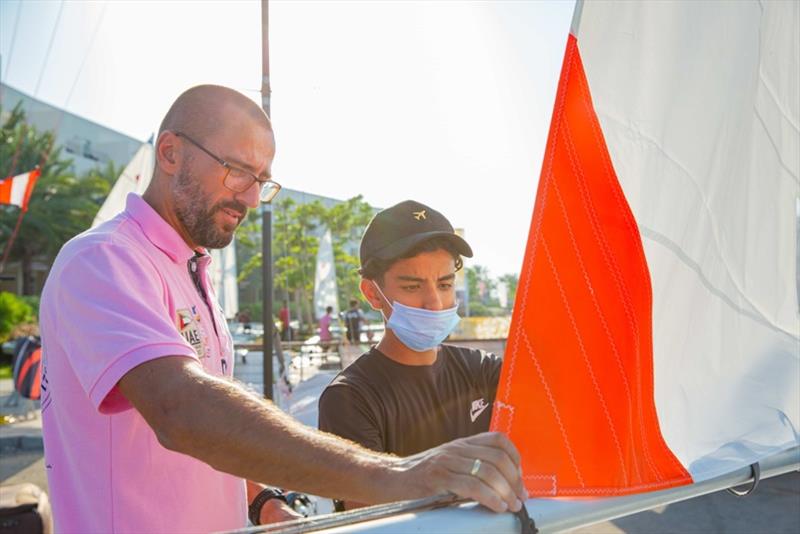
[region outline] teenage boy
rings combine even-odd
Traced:
[[[382,340],[340,373],[324,391],[319,402],[319,425],[321,429],[354,441],[370,449],[402,456],[411,455],[453,439],[472,435],[488,430],[502,359],[483,351],[442,343],[459,322],[454,284],[456,273],[463,265],[462,256],[472,257],[472,250],[465,240],[455,233],[451,224],[441,213],[418,202],[406,201],[376,214],[365,231],[360,245],[361,291],[371,306],[382,313],[387,326]]]

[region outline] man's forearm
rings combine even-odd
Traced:
[[[217,469],[248,479],[316,494],[370,504],[425,497],[447,492],[474,499],[496,511],[518,510],[524,497],[518,453],[511,442],[500,434],[482,434],[457,440],[407,458],[399,458],[370,451],[348,441],[304,426],[279,410],[273,404],[248,393],[236,384],[207,374],[196,360],[175,356],[148,361],[129,371],[119,382],[119,389],[143,417],[166,448],[195,457]],[[478,459],[484,467],[477,473],[470,473]]]
[[[159,434],[163,444],[170,449],[198,458],[216,469],[261,482],[320,495],[342,497],[368,503],[392,500],[391,491],[380,481],[386,481],[394,462],[387,456],[368,451],[333,435],[323,433],[302,425],[281,411],[272,403],[258,398],[231,382],[208,375],[197,369],[190,380],[185,380],[170,404],[169,423]],[[376,491],[376,485],[384,486],[381,491]]]

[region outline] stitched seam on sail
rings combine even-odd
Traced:
[[[557,407],[549,387],[534,351],[525,332],[521,335],[530,356],[533,361],[542,384],[549,401],[558,425],[572,464],[581,487],[585,487],[585,483],[579,470],[578,465],[568,439],[566,429],[562,421]]]
[[[641,356],[640,333],[633,309],[634,307],[627,287],[604,235],[600,230],[600,223],[597,218],[597,211],[591,199],[586,181],[580,166],[575,163],[577,157],[568,126],[565,122],[565,133],[564,137],[571,163],[575,172],[576,182],[584,204],[585,209],[589,217],[594,238],[600,244],[603,258],[615,282],[617,290],[622,300],[625,314],[633,333],[634,349],[634,364],[637,392],[637,404],[644,410],[644,403],[641,392]],[[651,455],[643,424],[639,424],[640,435],[646,462],[649,468],[654,471],[658,479],[663,477]],[[631,239],[639,239],[638,234],[631,234]],[[597,143],[599,150],[605,150],[601,143]],[[616,192],[616,187],[611,182],[612,189]],[[627,210],[620,213],[627,214]],[[591,107],[586,110],[591,112]]]
[[[639,236],[638,229],[633,222],[633,216],[630,208],[625,200],[621,187],[616,177],[608,149],[599,130],[600,126],[598,120],[590,120],[590,126],[596,142],[601,151],[606,177],[610,183],[614,198],[621,213],[627,214],[623,219],[625,224],[628,228],[631,235]],[[641,370],[637,359],[636,374],[636,390],[637,398],[641,406],[647,407],[650,415],[653,419],[661,437],[660,423],[655,408],[655,401],[642,405],[641,378]],[[652,303],[652,288],[649,282],[649,274],[647,261],[644,252],[643,247],[640,243],[635,249],[639,260],[639,268],[641,273],[648,281],[647,289],[650,300]],[[584,105],[588,113],[594,114],[587,78],[578,76],[579,87],[582,91]],[[662,438],[657,440],[656,445],[666,454],[673,466],[681,472],[685,470],[677,460]],[[640,338],[637,316],[633,313],[631,318],[636,334],[637,354],[641,353],[638,345]],[[647,448],[646,438],[642,427],[642,436]]]
[[[544,251],[547,258],[561,296],[562,302],[568,315],[582,355],[594,387],[595,392],[599,399],[616,447],[624,480],[626,485],[628,484],[628,476],[622,452],[621,445],[603,394],[600,388],[588,357],[583,341],[582,337],[578,328],[570,306],[559,277],[557,270],[550,253],[545,239],[543,237],[542,242]]]
[[[527,268],[522,271],[525,277],[519,316],[516,322],[516,327],[513,337],[513,349],[511,353],[511,360],[506,380],[504,395],[504,401],[507,402],[510,395],[512,382],[512,374],[519,349],[519,336],[524,333],[523,326],[532,276],[532,270],[536,252],[536,248],[541,231],[541,225],[546,203],[546,195],[543,194],[540,209],[534,211],[531,232],[532,237],[529,249],[530,253],[527,263]],[[553,119],[555,126],[546,154],[548,156],[542,176],[546,183],[548,179],[552,174],[552,167],[559,128],[559,124],[564,110],[567,86],[571,69],[572,59],[576,46],[571,43],[571,39],[567,40],[567,56],[564,62],[564,83],[559,86],[555,101],[556,105]]]
[[[603,329],[610,344],[619,373],[622,379],[627,401],[628,431],[630,435],[634,430],[632,409],[633,409],[631,393],[619,353],[615,342],[611,333],[604,315],[601,310],[592,284],[590,280],[567,215],[566,208],[560,193],[557,182],[553,182],[553,190],[557,199],[572,246],[591,299]],[[639,470],[637,454],[633,454],[631,458],[635,475],[641,482],[642,476]],[[634,440],[632,434],[630,439]],[[645,455],[647,453],[645,444]]]
[[[557,479],[555,475],[533,474],[535,475],[524,475],[523,478],[525,480],[551,480],[551,489],[547,492],[552,495],[557,495]]]
[[[517,321],[517,327],[514,334],[514,348],[511,359],[510,370],[513,370],[517,354],[519,350],[519,341],[520,335],[525,333],[523,327],[528,296],[530,292],[530,285],[533,275],[533,268],[538,241],[541,233],[541,225],[546,205],[546,195],[543,190],[542,203],[534,213],[534,218],[532,222],[530,250],[526,267],[523,271],[525,278],[519,317]],[[556,98],[556,105],[553,120],[555,127],[546,153],[548,157],[542,177],[544,184],[540,187],[544,188],[552,175],[552,169],[561,118],[563,114],[566,97],[566,90],[570,74],[573,54],[576,47],[571,45],[568,38],[567,49],[567,56],[564,62],[565,68],[563,84],[559,86]],[[508,372],[504,400],[508,400],[511,391],[512,373]]]

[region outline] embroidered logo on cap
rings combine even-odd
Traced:
[[[426,212],[427,211],[423,209],[423,210],[417,212],[413,212],[413,214],[414,218],[418,221],[425,220],[427,217]]]

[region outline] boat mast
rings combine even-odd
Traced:
[[[576,0],[576,2],[570,29],[570,34],[577,37],[580,25],[580,22],[583,9],[584,0]]]

